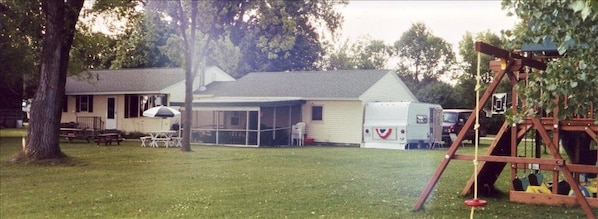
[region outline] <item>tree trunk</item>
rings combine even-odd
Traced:
[[[180,22],[179,26],[181,34],[183,38],[184,44],[183,46],[185,54],[184,58],[185,60],[185,99],[183,120],[182,123],[184,128],[183,131],[183,135],[181,151],[186,152],[190,152],[191,150],[190,146],[191,134],[192,109],[193,91],[193,82],[196,74],[193,68],[193,63],[195,52],[195,35],[198,10],[198,1],[191,1],[189,35],[187,35],[187,27],[188,21],[186,17],[180,0],[177,3],[178,19]]]
[[[65,92],[66,77],[69,58],[69,53],[73,40],[76,23],[78,19],[79,13],[83,5],[84,0],[72,0],[68,1],[56,0],[49,0],[47,1],[42,1],[42,8],[46,18],[46,22],[43,48],[40,63],[40,78],[37,90],[34,96],[31,106],[28,136],[26,143],[20,154],[15,159],[35,160],[50,159],[65,157],[59,146],[59,134],[62,109],[62,103]]]

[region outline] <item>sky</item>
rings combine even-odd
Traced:
[[[435,36],[442,38],[452,45],[455,51],[458,47],[458,43],[468,31],[474,34],[488,30],[500,36],[500,30],[511,29],[517,22],[516,17],[507,17],[507,11],[501,9],[501,1],[427,1],[409,1],[391,0],[381,1],[349,0],[349,4],[338,9],[344,16],[344,22],[341,32],[341,42],[348,40],[353,43],[360,37],[368,35],[374,40],[383,40],[388,44],[392,44],[399,39],[404,32],[408,31],[412,24],[418,22],[423,22]]]

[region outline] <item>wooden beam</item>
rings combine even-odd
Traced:
[[[518,169],[529,169],[529,165],[532,164],[538,164],[538,166],[537,166],[539,170],[550,171],[557,171],[557,173],[560,169],[560,166],[555,164],[539,164],[535,162],[525,163],[512,163],[511,166]],[[573,164],[570,163],[566,164],[571,172],[578,173],[597,173],[598,175],[598,168],[595,168],[597,167],[593,165],[577,164]],[[559,180],[554,181],[555,182]],[[537,158],[540,159],[542,158]]]
[[[502,156],[478,156],[479,161],[491,162],[495,162],[518,163],[530,163],[546,165],[552,165],[561,166],[565,165],[565,161],[562,159],[551,159],[543,158],[545,159],[533,158],[520,157]],[[475,155],[464,155],[456,154],[452,159],[461,160],[467,160],[472,161]]]
[[[522,65],[532,67],[541,70],[546,70],[546,64],[542,62],[522,56],[519,54],[499,48],[483,42],[477,41],[474,46],[476,51],[481,52],[485,54],[491,55],[498,58],[510,60],[511,59],[522,59]]]
[[[528,204],[540,204],[551,205],[555,206],[564,205],[572,207],[577,205],[576,197],[565,195],[553,194],[531,193],[526,192],[522,191],[510,191],[509,196],[509,200],[513,202]],[[598,199],[594,198],[589,198],[588,202],[592,207],[598,208]],[[588,218],[595,218],[595,216],[593,217],[588,216]]]

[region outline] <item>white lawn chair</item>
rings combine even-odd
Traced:
[[[292,135],[292,140],[291,145],[294,145],[295,143],[296,142],[298,146],[303,146],[304,144],[305,127],[305,123],[301,122],[300,122],[295,125],[292,125],[292,132],[291,137]]]

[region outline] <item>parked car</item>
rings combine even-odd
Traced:
[[[442,139],[449,145],[453,143],[450,137],[451,132],[457,135],[462,129],[465,123],[469,117],[474,111],[470,109],[443,109],[443,124]],[[480,111],[480,120],[479,136],[483,137],[487,135],[486,126],[486,116],[484,111]],[[470,140],[473,144],[475,138],[474,124],[467,132],[465,136],[464,140]]]

